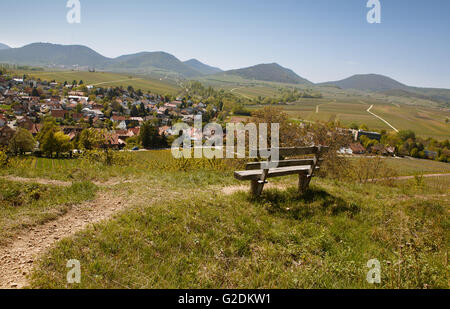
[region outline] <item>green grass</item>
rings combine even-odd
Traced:
[[[425,174],[443,174],[450,173],[450,164],[436,161],[428,160],[417,159],[407,158],[385,158],[386,161],[389,167],[393,168],[397,172],[399,176],[405,176]]]
[[[88,182],[77,182],[68,187],[61,187],[37,184],[23,184],[0,179],[0,227],[0,245],[8,239],[24,229],[39,225],[57,218],[68,211],[72,205],[93,198],[97,190],[96,186]]]
[[[396,187],[349,184],[316,179],[311,191],[301,198],[297,196],[294,187],[286,191],[267,190],[260,199],[252,200],[247,193],[236,193],[230,196],[208,191],[206,186],[181,200],[149,204],[137,202],[134,209],[107,223],[100,224],[61,242],[47,254],[32,276],[32,287],[37,288],[374,288],[448,288],[446,259],[449,221],[447,212],[448,198],[438,198],[443,192],[431,186],[417,187],[409,183]],[[82,281],[80,285],[70,286],[66,283],[66,264],[68,259],[77,259],[81,261]],[[374,258],[382,262],[382,283],[378,287],[366,283],[367,261]],[[185,190],[185,185],[181,182],[178,187]]]
[[[154,151],[127,153],[121,154],[126,157],[127,164],[116,166],[106,166],[100,163],[79,159],[54,159],[27,157],[12,158],[10,165],[6,168],[0,169],[0,175],[12,175],[27,178],[41,178],[65,181],[89,181],[104,182],[113,178],[118,178],[126,180],[138,179],[141,177],[157,174],[162,177],[165,177],[166,172],[189,171],[194,174],[212,170],[221,169],[225,175],[232,175],[231,167],[242,168],[242,162],[238,162],[231,160],[175,160],[172,156],[170,151],[164,150],[160,151]],[[435,161],[404,158],[385,158],[388,165],[396,170],[400,176],[404,176],[420,174],[441,173],[450,173],[450,164]]]
[[[180,88],[175,83],[165,80],[154,79],[126,74],[121,74],[101,72],[65,71],[57,71],[53,72],[45,71],[16,71],[13,73],[20,75],[26,74],[35,78],[48,81],[55,80],[60,83],[64,83],[66,80],[70,85],[74,79],[78,82],[82,79],[85,85],[93,85],[101,87],[109,87],[122,86],[125,88],[131,85],[135,90],[140,89],[143,91],[150,91],[161,94],[175,94],[179,92]]]
[[[450,112],[437,109],[422,107],[417,107],[402,105],[396,106],[391,104],[375,102],[370,100],[361,101],[354,98],[339,99],[339,100],[325,98],[323,99],[302,99],[294,104],[280,107],[294,119],[301,119],[311,121],[339,121],[344,125],[348,126],[354,123],[358,125],[366,124],[371,130],[382,130],[393,131],[388,125],[367,112],[370,105],[375,104],[372,112],[385,119],[399,130],[411,130],[415,131],[417,135],[424,137],[432,137],[440,140],[450,138],[450,125],[445,123],[446,117],[450,117]],[[252,110],[260,108],[262,106],[249,106]]]
[[[296,176],[270,180],[281,189],[267,189],[260,199],[251,199],[247,192],[237,192],[228,196],[222,191],[224,187],[250,184],[234,180],[233,171],[242,168],[242,162],[206,160],[174,160],[169,151],[122,153],[128,157],[128,165],[110,167],[84,160],[59,160],[19,158],[13,167],[1,170],[3,174],[12,174],[17,176],[66,180],[106,180],[113,179],[132,181],[114,186],[114,194],[127,197],[128,209],[109,221],[97,224],[71,237],[62,240],[44,256],[32,275],[30,287],[39,288],[374,288],[449,288],[446,276],[449,222],[448,214],[450,177],[410,179],[396,182],[394,186],[367,185],[314,178],[311,191],[299,198],[296,193]],[[86,184],[67,187],[38,186],[43,193],[37,202],[28,198],[18,207],[8,206],[0,210],[0,224],[8,226],[9,236],[29,224],[39,224],[53,219],[70,208],[70,204],[92,198],[96,186]],[[450,165],[431,161],[388,158],[387,163],[396,169],[401,176],[448,171]],[[69,259],[80,259],[82,271],[82,284],[73,286],[66,283],[66,264]],[[382,283],[378,287],[366,283],[367,261],[374,258],[382,262]],[[21,193],[9,195],[13,197],[29,196],[27,186],[5,181],[5,189],[12,186]],[[111,190],[105,188],[105,194],[111,194]]]

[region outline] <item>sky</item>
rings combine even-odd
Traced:
[[[314,82],[339,80],[355,74],[377,73],[389,76],[405,84],[414,86],[450,88],[450,0],[381,0],[381,24],[368,24],[366,16],[370,9],[366,7],[367,0],[279,0],[275,1],[249,0],[81,0],[81,24],[69,24],[65,18],[69,10],[66,6],[68,0],[30,0],[12,1],[0,0],[0,42],[16,48],[34,42],[85,45],[105,56],[112,57],[144,51],[163,51],[173,54],[182,61],[195,58],[205,63],[227,70],[274,62],[294,70],[297,74]]]

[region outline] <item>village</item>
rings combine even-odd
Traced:
[[[195,115],[201,115],[207,112],[205,104],[201,103],[196,104],[183,98],[174,98],[148,93],[144,94],[141,90],[135,91],[131,86],[127,89],[117,88],[98,88],[75,81],[71,84],[28,79],[24,76],[20,78],[0,74],[0,145],[7,146],[19,128],[27,129],[35,138],[42,129],[45,117],[54,119],[64,134],[69,137],[72,142],[76,140],[84,129],[91,128],[108,131],[107,143],[110,148],[119,150],[125,148],[128,140],[139,136],[141,127],[144,123],[148,122],[158,129],[158,136],[169,136],[173,134],[170,129],[173,123],[181,121],[193,124]],[[40,147],[36,145],[36,150]]]
[[[85,84],[81,81],[58,83],[54,81],[45,81],[25,76],[15,76],[4,71],[0,77],[0,145],[15,154],[33,153],[37,155],[43,155],[42,137],[38,138],[47,120],[51,120],[57,126],[62,142],[67,146],[59,147],[54,143],[48,147],[46,153],[71,154],[80,152],[80,137],[84,130],[102,132],[102,146],[116,150],[132,150],[168,148],[179,133],[172,130],[172,126],[177,123],[193,124],[196,117],[202,116],[204,121],[217,120],[220,109],[214,104],[209,105],[185,95],[177,97],[144,92],[140,89],[136,90],[131,86],[126,87],[104,88]],[[340,130],[350,137],[352,141],[338,149],[340,155],[359,155],[370,154],[388,156],[409,156],[446,162],[449,158],[447,141],[440,143],[431,139],[424,141],[418,141],[414,133],[406,131],[394,136],[386,132],[372,132],[365,128],[351,127]],[[193,127],[187,134],[195,141],[208,139],[215,132],[203,132]],[[34,145],[23,146],[23,129],[33,136]],[[242,122],[242,117],[237,117],[230,113],[228,119],[230,123]],[[144,124],[153,129],[140,132]],[[14,138],[22,129],[22,137]],[[144,135],[147,142],[142,141]]]

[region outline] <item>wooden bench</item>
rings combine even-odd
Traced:
[[[264,162],[260,162],[248,163],[246,167],[246,171],[236,171],[234,175],[236,179],[243,181],[251,181],[251,191],[252,195],[257,196],[261,195],[268,178],[280,177],[290,175],[299,175],[299,193],[302,194],[308,189],[310,182],[315,173],[319,168],[323,160],[321,157],[328,149],[328,147],[318,146],[312,147],[279,148],[279,157],[285,160],[272,161],[270,157]],[[295,157],[297,156],[312,156],[304,159],[286,159],[284,158]]]

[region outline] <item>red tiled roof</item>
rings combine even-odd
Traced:
[[[62,110],[52,110],[51,112],[51,116],[55,118],[64,118],[64,117],[67,112],[68,111]]]

